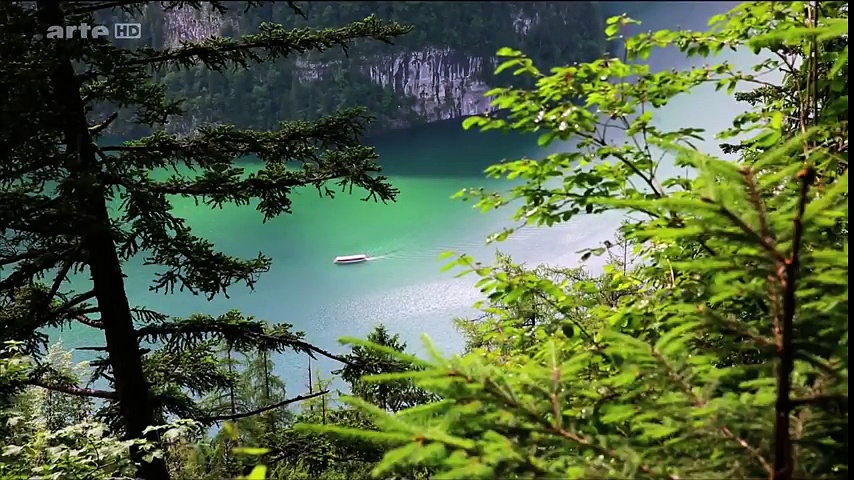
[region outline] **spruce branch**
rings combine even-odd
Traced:
[[[335,47],[340,47],[346,52],[350,44],[357,39],[369,38],[391,44],[394,37],[408,33],[412,28],[393,22],[383,22],[373,16],[341,28],[321,30],[306,28],[289,30],[280,25],[266,23],[259,25],[259,34],[245,35],[236,40],[228,38],[214,38],[195,43],[186,42],[180,47],[159,50],[153,49],[139,49],[133,52],[133,57],[123,63],[127,66],[146,65],[159,69],[168,65],[186,68],[201,64],[214,71],[220,71],[233,66],[248,68],[249,63],[259,63],[310,51],[322,52]],[[263,54],[255,51],[262,50]]]
[[[302,335],[275,329],[267,329],[264,323],[259,321],[236,317],[236,312],[230,312],[215,319],[211,316],[196,315],[189,318],[162,322],[137,328],[136,333],[140,341],[180,342],[195,336],[206,339],[215,338],[228,343],[239,350],[259,349],[265,351],[291,349],[305,353],[315,359],[315,354],[320,355],[347,365],[359,366],[345,356],[338,355],[316,346],[302,339]]]
[[[617,452],[599,444],[582,435],[559,426],[556,420],[552,421],[518,400],[513,393],[500,386],[493,378],[486,376],[482,382],[457,370],[450,370],[447,375],[453,378],[460,378],[470,384],[479,384],[497,400],[501,403],[524,415],[528,420],[550,432],[581,446],[589,448],[606,457],[612,459],[622,461],[622,456]],[[661,474],[650,467],[641,464],[636,467],[651,477],[661,476]],[[670,480],[680,480],[680,476],[673,474],[666,474]]]
[[[685,377],[672,366],[663,353],[650,346],[650,352],[659,362],[664,368],[668,376],[680,389],[685,394],[690,398],[694,406],[698,408],[702,408],[706,407],[708,403],[706,399],[697,394],[692,386]],[[728,426],[719,424],[717,417],[710,419],[710,423],[716,424],[721,434],[726,438],[735,442],[752,456],[767,474],[771,475],[773,471],[771,464],[757,447],[750,445],[747,440],[735,434]]]
[[[774,260],[778,261],[785,260],[783,256],[776,248],[776,247],[765,238],[750,227],[743,219],[726,207],[718,203],[711,199],[703,197],[701,201],[714,205],[718,208],[718,212],[722,215],[765,250]]]
[[[54,311],[55,315],[84,314],[84,312],[74,309],[77,307],[91,300],[95,299],[96,295],[94,290],[88,290],[90,291],[78,294],[56,307]]]
[[[811,396],[797,398],[793,398],[788,402],[792,409],[796,409],[802,407],[812,406],[835,407],[847,412],[848,410],[848,396],[840,394],[830,394],[824,395],[820,394]]]
[[[54,391],[70,395],[84,397],[97,398],[109,400],[115,400],[118,398],[116,392],[100,390],[69,385],[54,384],[45,382],[39,379],[29,379],[26,383],[30,385],[36,386],[47,390]]]
[[[90,319],[84,315],[79,315],[74,317],[74,321],[75,320],[84,325],[94,328],[99,329],[103,329],[104,325],[102,321],[94,320]]]
[[[89,132],[93,137],[98,135],[101,132],[110,126],[118,117],[118,111],[111,114],[102,122],[89,128]]]
[[[294,403],[325,395],[329,393],[326,389],[322,391],[290,398],[284,400],[264,407],[249,411],[225,415],[221,415],[197,418],[194,420],[204,423],[213,423],[223,421],[235,420],[257,415],[269,411]]]
[[[127,11],[139,11],[143,5],[150,2],[135,0],[117,0],[115,1],[89,2],[82,5],[75,5],[68,10],[68,15],[84,15],[89,14],[103,10],[111,10],[117,8],[121,8]]]

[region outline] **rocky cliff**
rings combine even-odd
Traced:
[[[427,122],[479,114],[491,110],[490,101],[484,94],[489,88],[483,77],[485,69],[493,69],[497,64],[497,59],[463,54],[451,48],[428,47],[423,49],[361,59],[358,69],[371,83],[402,97],[413,99],[414,103],[411,107],[417,117]],[[297,62],[297,73],[302,84],[310,84],[331,75],[334,68],[342,68],[341,62],[322,63]]]
[[[600,52],[602,18],[595,2],[482,2],[312,2],[302,5],[305,17],[295,16],[284,3],[270,3],[245,15],[239,7],[221,15],[208,9],[201,12],[179,8],[167,12],[152,6],[146,14],[145,25],[154,44],[169,46],[219,35],[231,36],[251,32],[262,22],[282,23],[290,27],[320,27],[337,26],[374,14],[381,18],[414,25],[415,30],[392,46],[365,42],[355,47],[349,57],[333,52],[309,55],[277,65],[265,65],[250,74],[240,74],[217,80],[209,72],[171,73],[165,79],[177,92],[192,98],[191,115],[194,120],[224,120],[256,127],[268,127],[286,117],[315,117],[345,106],[356,104],[366,105],[382,127],[397,127],[482,113],[491,108],[484,92],[499,81],[491,75],[498,62],[493,53],[503,46],[521,49],[546,66],[589,59]]]

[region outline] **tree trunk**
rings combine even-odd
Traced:
[[[95,294],[102,319],[107,351],[112,369],[120,413],[128,438],[145,438],[156,441],[158,436],[154,434],[144,435],[144,429],[156,424],[154,408],[150,393],[149,384],[145,381],[140,350],[124,285],[124,279],[115,244],[110,231],[111,224],[104,194],[94,182],[94,175],[98,168],[96,153],[86,117],[79,83],[69,58],[61,56],[49,78],[56,98],[58,113],[64,121],[63,130],[67,152],[76,152],[78,157],[68,160],[69,171],[80,176],[75,191],[75,199],[83,246],[86,251]],[[142,461],[140,450],[132,450],[132,456],[140,465],[139,476],[149,480],[168,480],[169,474],[164,459],[154,458],[151,463]],[[64,16],[57,1],[40,0],[37,5],[46,25],[64,25]],[[61,42],[57,42],[57,55],[63,55]]]

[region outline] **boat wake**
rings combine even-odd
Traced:
[[[538,242],[542,242],[545,228],[531,227],[521,229],[513,233],[506,241],[490,244],[486,243],[486,235],[466,238],[440,246],[413,235],[405,236],[395,240],[394,245],[390,242],[367,249],[379,253],[368,258],[370,260],[385,259],[399,262],[426,261],[444,263],[450,260],[442,259],[442,253],[451,252],[458,254],[467,254],[484,259],[491,259],[495,250],[508,251],[514,251],[522,249],[527,245]],[[575,230],[570,225],[560,224],[547,229],[551,232],[560,232],[565,238],[568,233],[572,237],[576,237]],[[500,227],[490,229],[490,233],[501,232]],[[408,248],[398,247],[400,243],[408,244]]]

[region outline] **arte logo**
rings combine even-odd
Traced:
[[[49,27],[45,36],[48,39],[68,39],[75,38],[88,39],[107,38],[112,33],[113,38],[118,39],[137,39],[141,38],[141,25],[138,23],[120,23],[114,24],[112,30],[108,27],[104,25],[90,25],[83,23],[79,25],[51,26]]]

